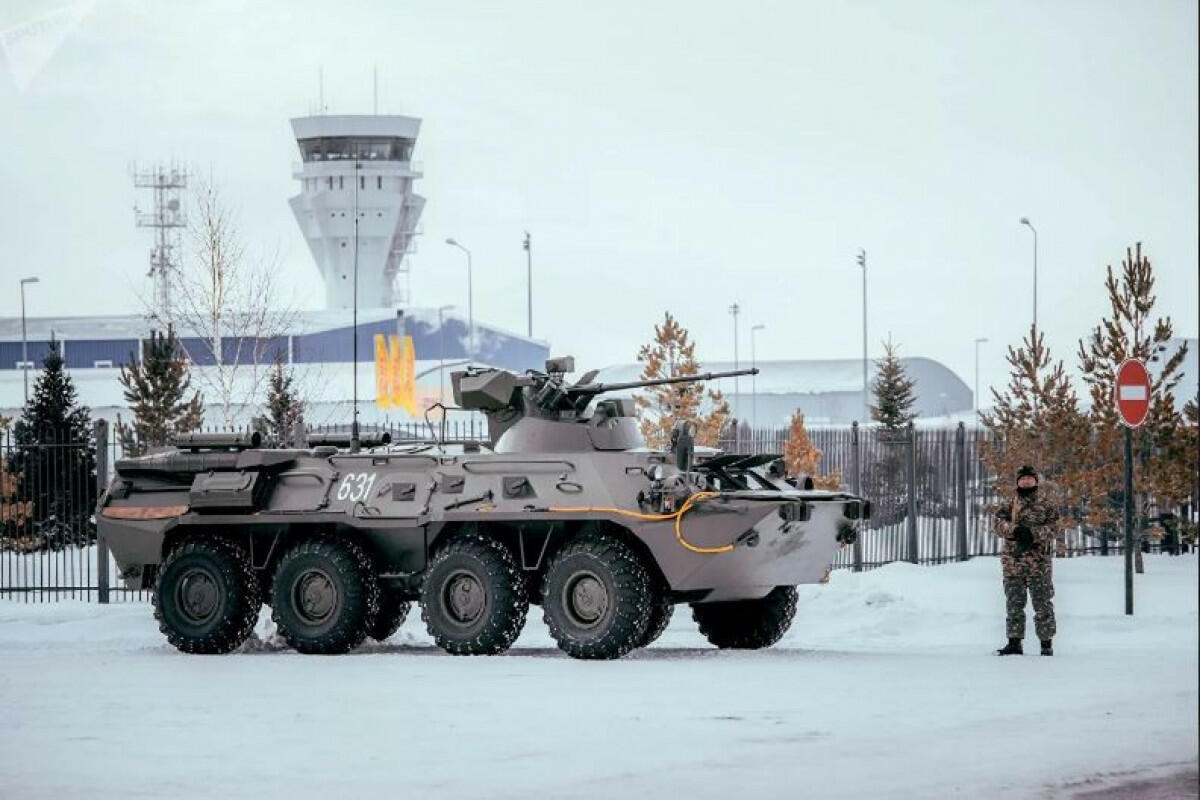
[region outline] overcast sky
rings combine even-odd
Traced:
[[[316,2],[198,4],[97,0],[40,70],[30,59],[29,23],[68,3],[6,0],[0,8],[0,43],[8,47],[7,72],[0,72],[0,315],[17,315],[16,278],[39,275],[28,296],[31,315],[139,312],[151,235],[133,224],[134,191],[128,164],[175,159],[212,174],[236,202],[251,245],[281,252],[286,276],[307,308],[323,302],[319,278],[286,201],[297,189],[289,118],[315,109],[322,67],[328,113],[371,113],[373,66],[379,69],[379,111],[423,118],[416,155],[427,173],[417,191],[428,198],[412,281],[417,305],[467,304],[463,253],[442,243],[452,235],[474,250],[476,317],[521,332],[525,325],[524,229],[533,232],[535,333],[584,366],[629,361],[668,308],[694,332],[701,359],[733,358],[732,301],[741,305],[741,358],[749,361],[749,326],[760,323],[759,358],[859,357],[862,348],[860,246],[868,252],[871,354],[890,331],[905,355],[936,357],[972,382],[974,338],[986,337],[980,368],[984,384],[1005,381],[1004,347],[1024,332],[1032,317],[1032,234],[1017,221],[1027,215],[1039,230],[1039,320],[1056,355],[1073,364],[1076,345],[1106,310],[1102,270],[1139,239],[1158,268],[1159,309],[1188,337],[1197,330],[1197,4],[1192,0],[1081,2],[482,3]],[[32,30],[49,42],[63,27],[57,18]]]

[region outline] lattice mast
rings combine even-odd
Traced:
[[[135,218],[137,227],[154,229],[154,245],[150,254],[150,266],[147,274],[154,282],[154,313],[162,319],[171,319],[172,287],[179,267],[181,231],[187,224],[181,193],[187,186],[187,171],[181,167],[159,164],[145,169],[133,168],[134,188],[151,190],[153,198],[153,210],[146,213],[135,205]]]

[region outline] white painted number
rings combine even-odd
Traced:
[[[376,479],[376,473],[347,473],[340,485],[336,495],[338,500],[357,502],[364,500],[368,497]]]

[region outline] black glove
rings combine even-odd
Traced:
[[[1034,542],[1032,530],[1028,526],[1022,525],[1017,525],[1014,530],[1014,537],[1017,544],[1017,552],[1025,552],[1032,548]]]

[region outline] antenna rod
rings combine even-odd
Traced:
[[[356,453],[360,450],[357,370],[358,330],[357,326],[358,310],[357,298],[358,294],[358,251],[359,245],[358,238],[359,216],[358,211],[359,161],[356,155],[354,164],[355,168],[354,181],[354,234],[353,257],[353,353],[353,414],[350,449],[352,453]]]

